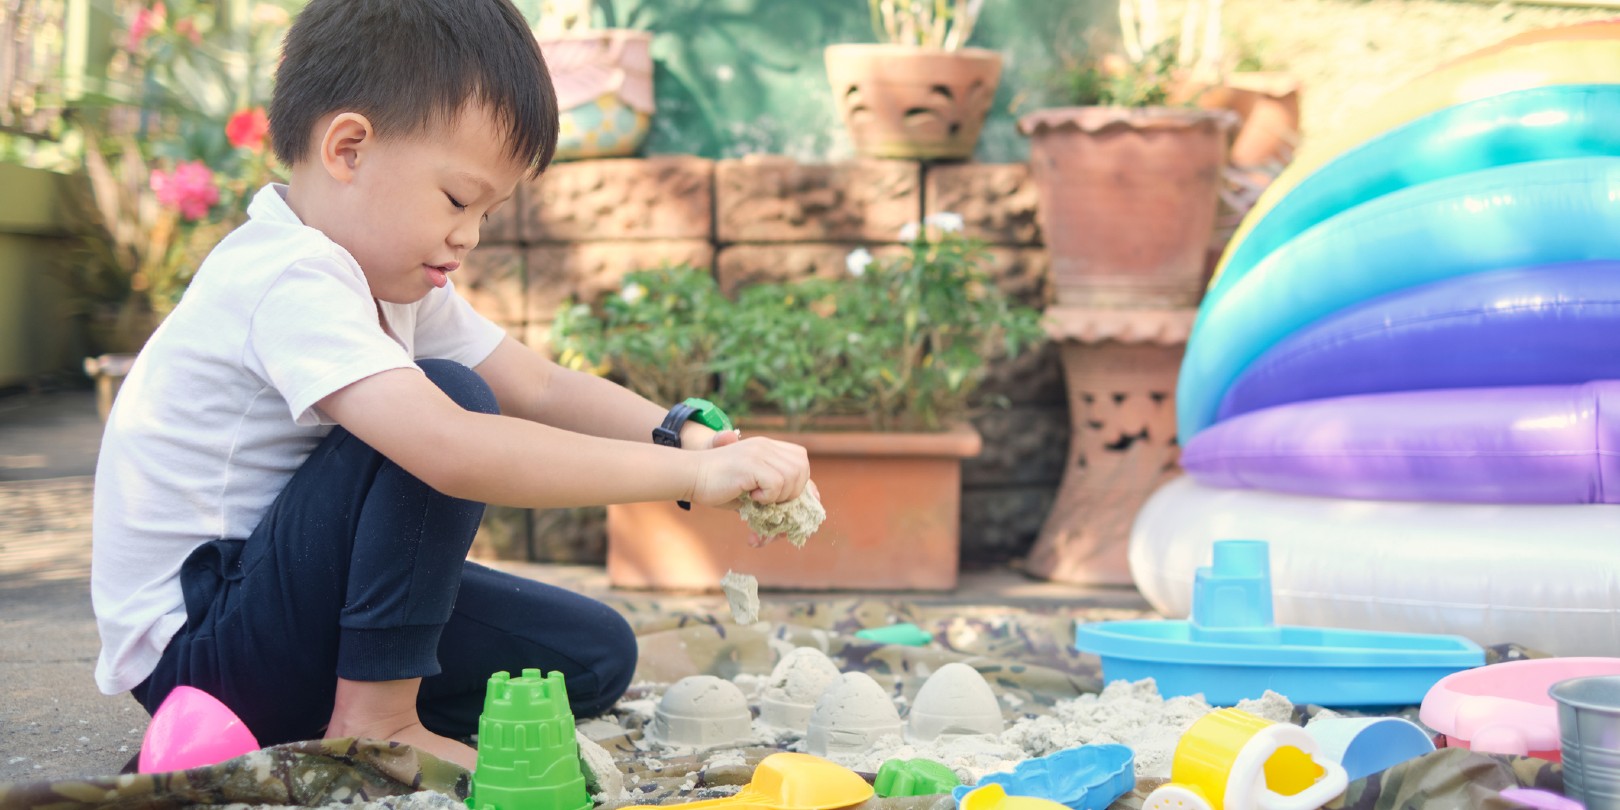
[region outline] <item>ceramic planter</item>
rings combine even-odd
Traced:
[[[677,590],[715,590],[727,570],[754,575],[762,588],[834,590],[851,589],[946,590],[956,586],[958,571],[961,460],[978,454],[982,438],[968,425],[936,433],[816,432],[782,433],[744,429],[744,436],[763,435],[801,444],[809,451],[813,475],[828,516],[820,531],[801,549],[782,540],[758,550],[747,545],[747,528],[735,512],[695,506],[687,513],[671,502],[613,505],[608,508],[607,573],[614,587]]]
[[[1039,195],[1038,209],[1059,304],[1086,307],[1195,307],[1201,295],[1204,264],[1212,234],[1228,143],[1238,117],[1229,111],[1174,108],[1069,107],[1039,111],[1020,119],[1019,129],[1031,139],[1031,170]]]
[[[887,44],[838,44],[825,48],[825,64],[835,103],[858,152],[862,157],[904,159],[967,159],[971,157],[999,82],[1002,58],[998,52],[973,48],[948,51]]]
[[[557,94],[560,114],[557,160],[632,156],[638,151],[649,132],[654,109],[653,66],[650,50],[652,36],[649,32],[620,29],[583,31],[539,40]]]
[[[1234,166],[1247,169],[1288,164],[1300,138],[1301,82],[1298,76],[1284,72],[1240,72],[1227,75],[1219,86],[1209,88],[1198,97],[1198,105],[1203,108],[1231,110],[1240,117],[1241,123],[1230,150],[1230,160]]]

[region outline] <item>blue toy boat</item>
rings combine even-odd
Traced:
[[[1264,541],[1219,541],[1214,544],[1213,566],[1200,568],[1195,576],[1192,618],[1184,621],[1117,621],[1079,625],[1076,630],[1076,649],[1101,656],[1104,681],[1155,679],[1161,696],[1203,695],[1211,705],[1228,706],[1273,690],[1297,703],[1330,706],[1419,705],[1431,686],[1453,672],[1484,665],[1484,651],[1477,643],[1455,636],[1283,626],[1273,624],[1268,548]]]

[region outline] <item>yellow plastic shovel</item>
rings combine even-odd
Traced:
[[[758,765],[749,783],[733,796],[674,805],[629,807],[622,810],[700,810],[834,810],[859,804],[874,796],[874,788],[855,772],[824,759],[803,753],[783,752],[767,756]]]

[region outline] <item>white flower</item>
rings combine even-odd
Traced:
[[[915,222],[911,222],[902,227],[899,233],[899,241],[907,243],[916,241],[920,233],[920,228],[919,224]]]
[[[634,282],[624,285],[620,293],[620,297],[626,304],[634,304],[646,297],[646,289],[641,285]]]
[[[851,276],[861,277],[874,260],[872,254],[863,246],[850,252],[846,258],[846,267]]]
[[[939,212],[925,218],[925,225],[937,228],[943,232],[961,232],[964,227],[964,219],[960,214],[949,212]]]

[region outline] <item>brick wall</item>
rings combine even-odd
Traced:
[[[684,155],[557,164],[521,192],[486,229],[484,242],[458,274],[458,285],[476,307],[529,345],[541,350],[558,305],[573,296],[591,301],[617,290],[624,274],[667,261],[710,267],[727,292],[752,283],[842,274],[849,250],[897,245],[900,228],[928,214],[950,210],[963,216],[968,233],[990,242],[994,275],[1003,289],[1025,304],[1040,307],[1048,301],[1046,261],[1035,219],[1035,193],[1023,164],[962,164],[931,166],[897,160],[804,165],[779,156],[713,161]],[[984,390],[1005,397],[1011,406],[977,415],[973,421],[985,437],[985,453],[964,465],[963,562],[969,566],[998,562],[1024,553],[1040,528],[1060,480],[1068,439],[1066,400],[1055,351],[1049,346],[995,367]],[[598,562],[604,554],[601,510],[524,510],[491,508],[474,554],[565,562]]]

